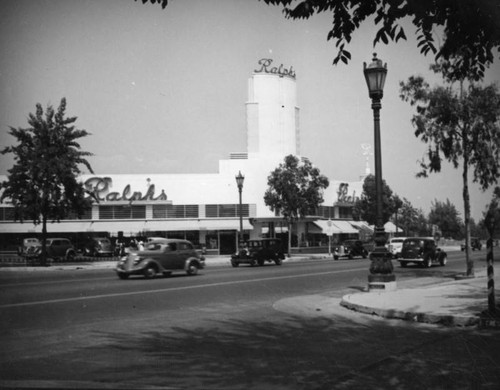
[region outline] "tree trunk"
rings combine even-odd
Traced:
[[[291,246],[292,228],[292,222],[290,221],[288,221],[288,257],[291,257]]]
[[[47,218],[44,216],[42,216],[42,238],[41,236],[42,241],[42,245],[41,256],[40,261],[42,266],[46,266],[47,264],[47,252],[46,248],[47,228]]]
[[[467,136],[463,130],[463,148],[464,152],[463,181],[463,190],[464,212],[465,237],[465,241],[466,271],[466,276],[473,277],[474,275],[474,264],[473,260],[471,256],[471,249],[470,245],[471,241],[470,232],[470,198],[468,186],[468,176],[469,154]]]

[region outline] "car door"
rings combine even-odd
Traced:
[[[170,270],[183,269],[183,263],[181,266],[181,259],[179,253],[178,246],[178,242],[169,242],[165,247],[164,251],[164,255],[163,255],[161,260],[161,264],[165,269]]]

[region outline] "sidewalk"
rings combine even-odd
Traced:
[[[466,326],[479,325],[479,326],[500,328],[500,317],[495,319],[485,315],[488,308],[488,295],[486,270],[477,271],[475,278],[449,281],[432,286],[420,286],[412,288],[398,288],[397,290],[384,292],[374,291],[350,294],[343,296],[340,306],[363,313],[372,314],[387,318],[401,319],[418,322],[433,323],[451,326]],[[498,307],[499,291],[496,287],[495,292]],[[498,280],[495,280],[498,288]]]

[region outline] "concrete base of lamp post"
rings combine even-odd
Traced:
[[[394,291],[397,289],[396,278],[394,274],[369,274],[368,277],[368,291]]]

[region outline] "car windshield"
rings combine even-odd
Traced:
[[[406,240],[403,245],[406,247],[420,246],[418,245],[423,244],[423,241],[419,240]]]
[[[263,244],[259,241],[249,241],[248,244],[248,246],[254,248],[261,247],[262,245]]]

